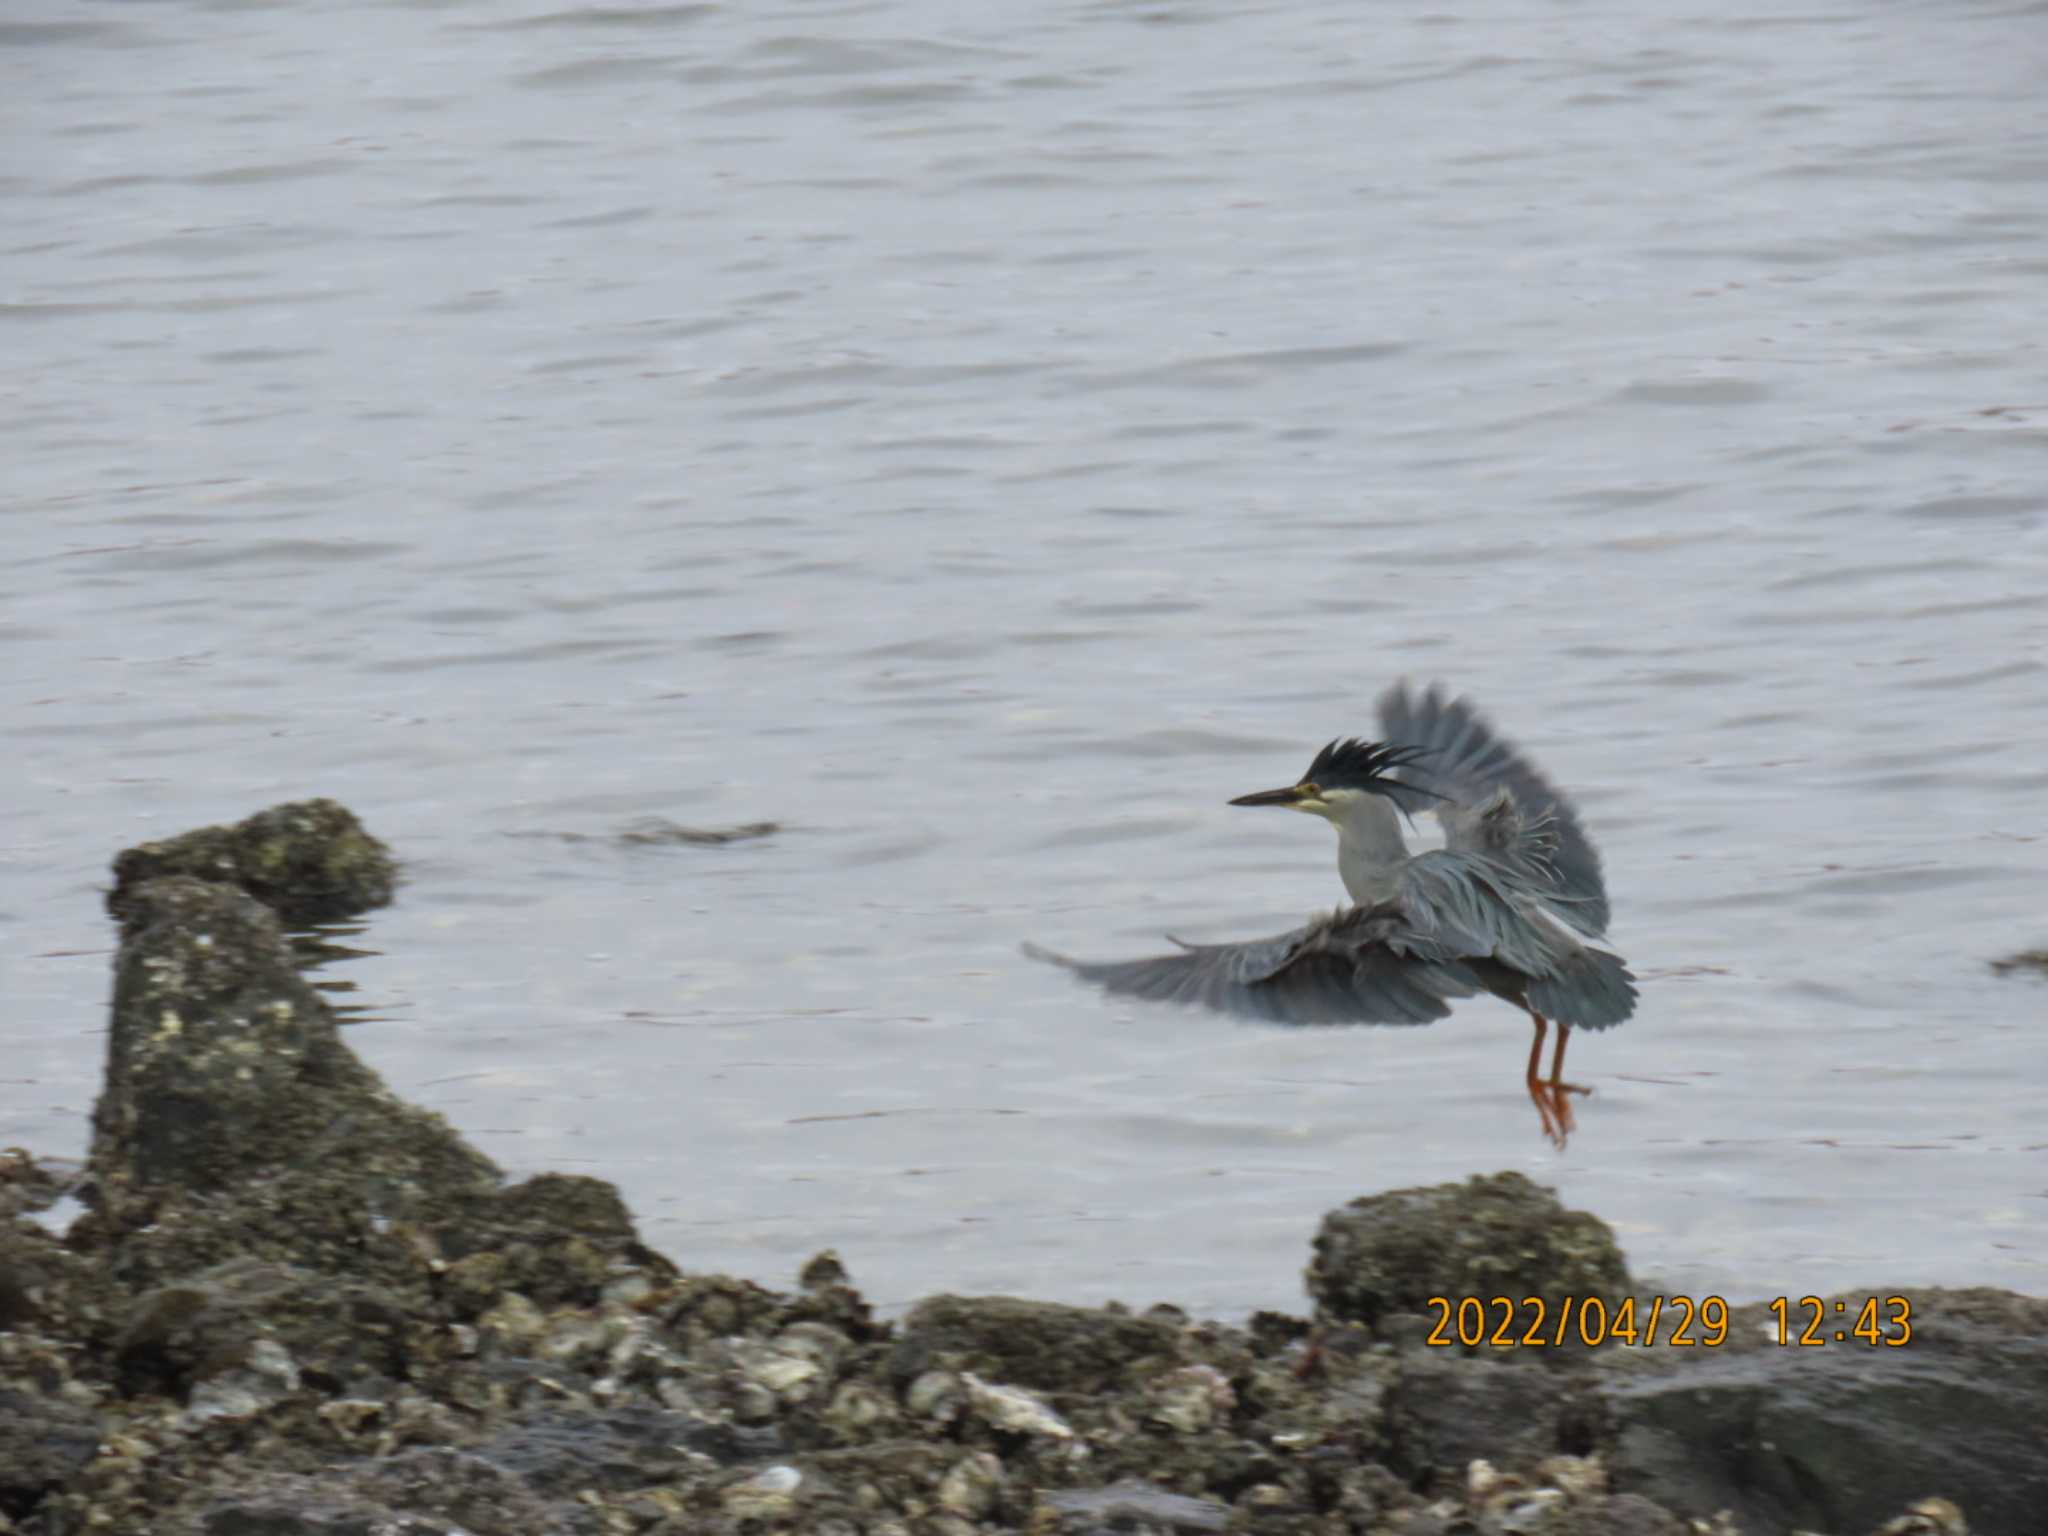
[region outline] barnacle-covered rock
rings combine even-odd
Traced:
[[[1932,1497],[1915,1501],[1897,1517],[1881,1526],[1872,1536],[1970,1536],[1968,1522],[1955,1504],[1944,1498]]]
[[[936,1491],[937,1502],[945,1511],[970,1521],[986,1520],[996,1509],[1003,1494],[1005,1479],[1002,1462],[988,1451],[973,1451],[964,1456],[949,1469],[940,1481]]]
[[[1205,1431],[1228,1419],[1236,1406],[1236,1395],[1227,1377],[1210,1364],[1198,1363],[1171,1371],[1153,1381],[1147,1389],[1147,1417],[1152,1421],[1184,1434]]]
[[[937,1296],[918,1303],[900,1324],[890,1366],[901,1384],[933,1368],[973,1372],[983,1378],[1050,1393],[1099,1393],[1149,1373],[1169,1369],[1183,1361],[1181,1330],[1163,1320],[1114,1311],[1000,1297]]]
[[[230,1412],[230,1406],[296,1390],[299,1373],[310,1370],[339,1391],[396,1380],[408,1370],[413,1329],[404,1300],[379,1288],[246,1257],[230,1260],[138,1297],[112,1342],[112,1360],[120,1386],[129,1394],[154,1393],[188,1401],[212,1383],[211,1411]],[[233,1375],[239,1384],[231,1389],[220,1378]]]
[[[720,1496],[727,1513],[741,1522],[773,1522],[785,1519],[795,1510],[798,1494],[806,1479],[798,1468],[784,1463],[778,1463],[760,1469],[727,1485]]]
[[[1140,1480],[1129,1479],[1098,1487],[1045,1492],[1039,1496],[1038,1518],[1033,1520],[1033,1531],[1052,1533],[1092,1533],[1105,1530],[1158,1532],[1170,1536],[1203,1536],[1226,1529],[1231,1514],[1227,1505],[1211,1499],[1189,1497]]]
[[[1408,1189],[1363,1197],[1324,1217],[1306,1279],[1321,1319],[1374,1325],[1392,1313],[1428,1313],[1433,1299],[1542,1298],[1554,1316],[1565,1298],[1618,1298],[1632,1291],[1625,1263],[1609,1227],[1590,1213],[1566,1211],[1551,1191],[1512,1171],[1469,1179],[1465,1184]],[[1554,1352],[1530,1350],[1527,1358],[1546,1358]]]
[[[321,1269],[362,1268],[363,1249],[382,1250],[401,1271],[415,1266],[390,1238],[393,1224],[496,1191],[498,1171],[436,1115],[403,1103],[344,1045],[325,1001],[296,973],[273,914],[232,887],[180,877],[153,880],[131,891],[116,977],[104,1086],[94,1111],[90,1170],[95,1208],[73,1236],[114,1248],[124,1279],[147,1284],[215,1263],[225,1254],[253,1254]]]
[[[138,890],[151,881],[177,876],[240,889],[290,924],[332,922],[388,904],[396,886],[397,864],[388,847],[365,830],[353,813],[333,800],[317,799],[273,806],[231,826],[211,826],[124,850],[114,860],[114,885],[106,900],[111,914],[125,922],[133,918]]]

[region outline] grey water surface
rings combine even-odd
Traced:
[[[1969,1282],[2048,1290],[2048,989],[1987,962],[2048,940],[2048,111],[2048,6],[1977,1],[1839,6],[1086,3],[118,4],[15,0],[0,25],[1,714],[11,750],[0,814],[0,1142],[76,1156],[97,1087],[110,941],[98,884],[117,847],[314,793],[345,800],[408,861],[401,901],[351,938],[357,1050],[516,1173],[562,1168],[618,1181],[654,1243],[683,1263],[780,1283],[828,1244],[884,1305],[938,1289],[1177,1302],[1212,1315],[1294,1305],[1315,1218],[1351,1195],[1516,1166],[1613,1221],[1638,1270],[1732,1297]],[[1607,858],[1618,946],[1646,978],[1630,1025],[1573,1042],[1580,1134],[1553,1152],[1520,1088],[1527,1022],[1484,999],[1430,1029],[1279,1031],[1095,996],[1017,954],[1023,938],[1092,957],[1274,930],[1342,897],[1325,828],[1222,802],[1290,779],[1401,675],[1467,690],[1577,798]],[[714,846],[612,835],[655,816],[700,829],[776,821],[776,834]]]

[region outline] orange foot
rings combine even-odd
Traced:
[[[1563,1150],[1576,1126],[1569,1095],[1590,1093],[1591,1089],[1571,1083],[1531,1079],[1526,1083],[1530,1097],[1537,1109],[1543,1133],[1558,1150]]]

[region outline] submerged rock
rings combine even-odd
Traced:
[[[2029,973],[2034,975],[2048,977],[2048,947],[2021,951],[1989,961],[1992,970],[1999,974]]]
[[[781,824],[771,821],[745,823],[727,827],[690,827],[660,816],[645,816],[628,823],[610,835],[557,831],[525,831],[508,833],[512,837],[540,839],[581,845],[607,843],[623,847],[652,847],[675,846],[716,847],[773,837],[784,830]]]
[[[771,837],[782,830],[780,824],[770,821],[747,823],[725,828],[699,828],[684,826],[659,816],[648,816],[630,823],[616,835],[619,843],[633,845],[670,845],[719,846]]]

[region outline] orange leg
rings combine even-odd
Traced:
[[[1562,1150],[1573,1125],[1568,1099],[1539,1076],[1540,1059],[1547,1032],[1547,1021],[1531,1008],[1530,1013],[1535,1029],[1526,1075],[1526,1085],[1529,1096],[1537,1108],[1543,1135]],[[1563,1028],[1561,1024],[1560,1046],[1563,1038]]]
[[[1561,1100],[1563,1094],[1572,1093],[1583,1095],[1591,1094],[1590,1088],[1561,1080],[1562,1066],[1571,1026],[1560,1022],[1557,1041],[1553,1057],[1549,1085],[1554,1095]]]

